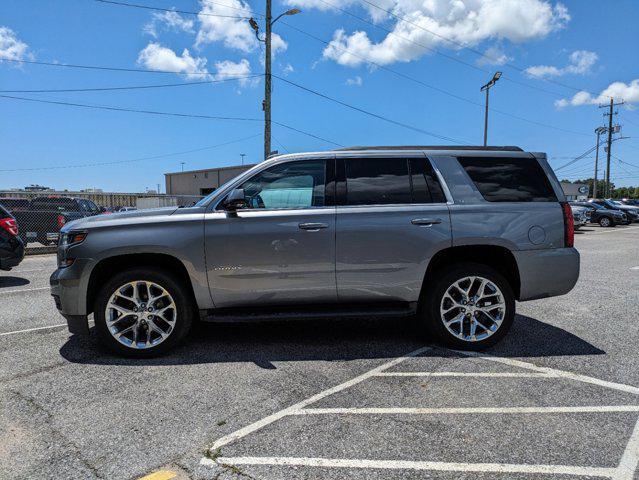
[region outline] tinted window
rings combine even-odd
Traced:
[[[345,160],[346,176],[346,187],[347,191],[346,200],[346,205],[366,205],[403,204],[412,202],[407,160],[400,158],[362,158],[360,159],[349,159]]]
[[[0,206],[0,218],[6,218],[10,216],[9,212],[1,205]]]
[[[446,199],[440,184],[430,163],[426,158],[413,158],[408,161],[411,175],[412,197],[413,203],[445,203]]]
[[[485,199],[491,202],[553,202],[557,200],[547,176],[536,160],[532,158],[499,158],[477,157],[460,157],[458,160]]]
[[[245,195],[249,208],[282,209],[296,209],[325,206],[325,176],[326,162],[322,160],[313,161],[293,162],[277,165],[259,173],[239,187],[244,189]]]

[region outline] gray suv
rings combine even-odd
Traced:
[[[61,231],[57,269],[50,278],[52,294],[72,333],[87,333],[89,315],[93,313],[98,337],[116,352],[131,356],[149,356],[167,351],[185,337],[194,320],[229,321],[266,317],[291,318],[373,315],[392,315],[415,318],[430,336],[456,348],[479,349],[490,346],[505,335],[513,322],[516,302],[565,294],[573,288],[579,275],[579,254],[573,247],[573,214],[543,153],[527,153],[515,147],[356,147],[327,152],[284,155],[267,160],[222,186],[192,207],[150,210],[84,218],[66,225]]]

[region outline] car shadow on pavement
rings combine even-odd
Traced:
[[[0,276],[0,291],[4,288],[22,286],[30,284],[30,280],[20,277],[10,276],[6,276],[2,275],[4,276]]]
[[[75,363],[106,365],[179,365],[232,362],[251,362],[265,369],[274,369],[273,361],[338,361],[362,359],[385,359],[397,357],[429,343],[429,339],[419,334],[410,319],[344,319],[223,324],[198,324],[182,345],[163,356],[147,359],[131,359],[115,356],[98,343],[93,328],[89,337],[74,335],[61,347],[60,354],[69,361]],[[583,355],[598,355],[606,353],[573,334],[562,329],[525,316],[517,315],[511,332],[496,346],[486,350],[487,354],[512,357],[529,357]],[[436,348],[422,356],[460,356],[452,351]]]

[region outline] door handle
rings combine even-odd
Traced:
[[[328,224],[322,223],[301,223],[298,225],[300,229],[304,230],[313,231],[319,231],[317,230],[328,228]]]
[[[431,226],[435,224],[439,224],[443,221],[442,220],[438,218],[419,218],[415,219],[412,219],[411,222],[413,225],[422,226]]]

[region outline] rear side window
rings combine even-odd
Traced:
[[[444,194],[436,178],[432,167],[426,158],[352,158],[345,159],[346,181],[346,205],[379,205],[445,202]]]
[[[501,158],[479,157],[459,157],[458,160],[485,199],[490,202],[554,202],[558,200],[546,175],[535,158]]]

